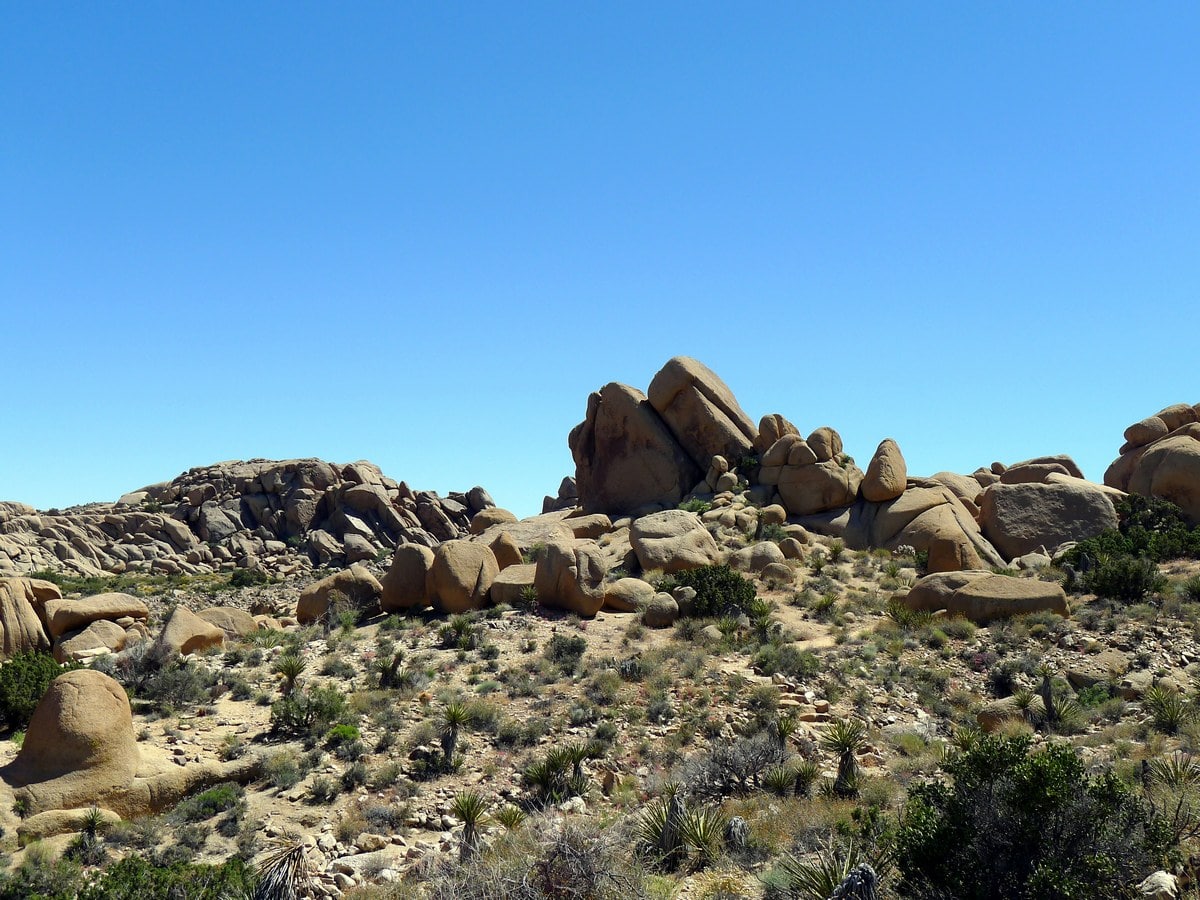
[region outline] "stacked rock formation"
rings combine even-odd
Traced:
[[[1125,442],[1119,451],[1119,457],[1109,467],[1104,476],[1105,484],[1126,492],[1167,500],[1179,506],[1195,522],[1200,523],[1200,404],[1190,405],[1180,403],[1165,408],[1156,414],[1131,425],[1124,432]]]
[[[443,498],[430,491],[416,491],[386,476],[368,461],[341,466],[313,459],[233,462],[192,469],[173,480],[124,495],[118,502],[39,512],[20,503],[0,503],[0,575],[19,575],[48,570],[88,575],[142,571],[165,574],[201,574],[235,566],[257,568],[271,574],[289,574],[310,564],[347,564],[375,558],[382,550],[409,543],[431,546],[467,534],[472,515],[495,504],[483,488]]]

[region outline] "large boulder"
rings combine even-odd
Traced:
[[[884,502],[898,498],[905,490],[907,478],[907,470],[905,460],[896,442],[888,437],[879,444],[870,462],[860,487],[861,494],[864,499],[873,502]]]
[[[655,593],[654,587],[647,582],[637,578],[625,577],[609,582],[606,586],[604,600],[604,609],[620,612],[638,612],[647,606]]]
[[[805,516],[846,506],[854,502],[864,474],[853,464],[842,464],[836,461],[818,461],[807,465],[785,465],[778,474],[775,485],[783,504],[791,516]]]
[[[226,639],[236,641],[259,630],[259,626],[252,615],[244,610],[235,607],[220,606],[202,609],[196,614],[203,620],[219,628],[224,632]]]
[[[365,567],[356,564],[312,584],[303,591],[297,601],[296,618],[302,624],[311,624],[322,619],[328,614],[332,600],[341,596],[359,612],[369,612],[378,608],[383,590],[381,584]]]
[[[0,578],[0,660],[8,659],[19,653],[48,650],[50,646],[42,621],[43,614],[38,615],[46,601],[60,597],[57,586],[50,582],[24,578]]]
[[[1173,434],[1153,444],[1142,454],[1131,472],[1128,482],[1128,492],[1166,500],[1179,506],[1192,521],[1200,524],[1200,424],[1183,426],[1180,433]]]
[[[1118,525],[1118,517],[1108,492],[1098,486],[1089,486],[1082,481],[1074,484],[1056,483],[1038,483],[994,484],[985,490],[980,499],[980,521],[984,536],[1009,560],[1043,548],[1050,551],[1066,542],[1086,539]]]
[[[156,642],[160,653],[170,652],[178,654],[189,654],[221,646],[225,638],[225,632],[219,627],[209,622],[181,605],[174,608]]]
[[[735,461],[751,453],[757,433],[756,427],[739,405],[727,385],[705,365],[689,357],[678,356],[671,359],[652,379],[647,394],[650,403],[668,425],[676,439],[699,467],[706,468],[714,454]]]
[[[585,420],[570,433],[569,444],[576,467],[576,481],[580,504],[588,512],[629,513],[651,504],[674,508],[703,476],[703,469],[680,444],[644,394],[626,385],[611,383],[589,397]]]
[[[149,614],[146,604],[138,598],[128,594],[114,592],[101,594],[78,600],[50,600],[44,606],[50,638],[57,638],[66,632],[82,628],[94,621],[103,619],[114,620],[127,617],[146,621]]]
[[[426,592],[426,583],[434,558],[434,552],[428,548],[417,544],[405,544],[396,548],[391,565],[382,582],[381,607],[384,612],[393,612],[424,608],[430,604]]]
[[[1029,578],[1021,578],[1002,575],[990,575],[967,582],[949,597],[946,609],[949,614],[963,617],[982,625],[994,620],[1041,611],[1050,611],[1066,617],[1068,612],[1065,593],[1060,585]]]
[[[910,610],[931,612],[947,609],[950,603],[950,599],[958,589],[975,580],[992,576],[990,571],[964,570],[933,573],[918,579],[903,598],[904,605]]]
[[[481,510],[471,519],[470,534],[475,535],[482,534],[485,530],[493,525],[519,521],[514,513],[502,508],[493,506]]]
[[[754,449],[759,455],[763,454],[782,437],[786,435],[792,435],[799,436],[799,431],[796,426],[783,416],[779,414],[768,414],[760,419],[757,436],[754,442]]]
[[[539,602],[547,606],[567,610],[586,617],[593,617],[600,610],[605,598],[605,579],[608,569],[607,561],[599,546],[591,540],[552,542],[547,544],[538,555],[535,572],[535,587]]]
[[[130,784],[137,771],[139,758],[128,697],[120,684],[106,674],[84,668],[60,675],[51,683],[32,716],[21,748],[15,760],[1,775],[12,786],[30,814],[52,809],[69,809],[93,805],[106,806],[105,798]]]
[[[519,563],[502,568],[489,589],[490,600],[494,605],[505,604],[515,607],[522,603],[524,592],[528,589],[534,589],[537,565],[533,563]]]
[[[482,543],[462,540],[444,542],[436,549],[426,582],[426,595],[435,607],[443,613],[456,614],[482,608],[488,602],[490,588],[500,571],[494,555],[489,547]]]
[[[659,570],[670,573],[701,567],[719,562],[721,554],[712,536],[706,529],[698,516],[685,510],[672,509],[640,517],[633,522],[630,528],[630,541],[639,564],[644,571]]]

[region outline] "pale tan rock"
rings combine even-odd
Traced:
[[[1152,416],[1135,423],[1127,428],[1124,433],[1125,440],[1135,446],[1143,446],[1167,435],[1170,430],[1160,416]]]
[[[520,606],[523,600],[522,593],[527,589],[534,589],[537,565],[533,563],[526,564],[519,563],[503,568],[492,583],[489,593],[491,602],[496,605],[505,604],[514,607]]]
[[[1055,483],[1045,484],[996,484],[985,490],[980,499],[980,523],[984,535],[1008,560],[1044,548],[1049,552],[1064,542],[1084,540],[1118,524],[1118,517],[1108,491],[1079,482],[1072,484]]]
[[[506,532],[499,532],[490,543],[489,546],[496,558],[498,567],[502,571],[511,566],[520,564],[524,561],[521,549],[512,535]]]
[[[381,583],[380,607],[386,613],[426,608],[429,604],[426,589],[427,576],[434,560],[434,552],[428,548],[418,544],[409,543],[397,546],[391,564]]]
[[[1160,440],[1148,448],[1138,461],[1129,478],[1128,492],[1166,500],[1179,506],[1193,522],[1200,522],[1200,440],[1192,436],[1189,430],[1198,428],[1195,424],[1183,426],[1184,433],[1173,434]]]
[[[508,510],[498,507],[490,507],[481,510],[471,519],[470,534],[475,535],[482,534],[485,530],[493,525],[518,521],[517,516]]]
[[[53,649],[53,656],[59,662],[77,661],[97,655],[97,651],[114,653],[124,649],[128,641],[128,634],[125,628],[109,620],[97,620],[78,632],[68,632],[56,640]]]
[[[139,760],[128,698],[123,688],[113,678],[88,668],[61,674],[51,683],[31,718],[23,744],[14,762],[0,773],[24,801],[28,812],[36,814],[51,809],[78,808],[101,802],[107,794],[132,782]]]
[[[18,842],[22,847],[34,841],[45,840],[54,836],[82,832],[88,825],[88,816],[98,816],[104,827],[108,828],[122,821],[119,815],[108,809],[90,807],[85,809],[50,810],[22,819],[17,829]]]
[[[48,650],[50,645],[42,620],[38,613],[45,601],[37,599],[37,584],[54,586],[47,582],[38,582],[25,578],[2,578],[0,582],[0,660],[8,659],[20,653]],[[58,594],[55,586],[53,593]]]
[[[818,462],[838,461],[843,452],[843,444],[839,433],[831,427],[824,426],[817,429],[809,435],[806,442],[816,456]]]
[[[694,513],[676,509],[639,517],[630,526],[630,542],[643,571],[660,570],[671,573],[717,563],[720,559],[720,552],[712,536],[704,527],[700,519]]]
[[[977,721],[981,729],[988,734],[1000,729],[1007,721],[1024,718],[1026,716],[1040,716],[1044,714],[1044,704],[1040,696],[1034,694],[1026,711],[1022,711],[1016,698],[1011,696],[992,701],[983,707],[977,714]]]
[[[794,447],[801,445],[807,446],[800,434],[786,433],[779,438],[769,446],[760,459],[760,465],[765,468],[780,467],[788,464],[789,455]],[[812,459],[815,463],[815,453]]]
[[[674,508],[703,476],[702,468],[684,449],[645,395],[626,385],[611,383],[589,397],[586,418],[569,435],[569,444],[576,467],[576,482],[580,504],[586,512],[630,513],[652,503]]]
[[[454,614],[482,608],[488,601],[491,586],[500,571],[494,555],[489,547],[480,543],[462,540],[444,542],[436,548],[426,584],[426,593],[435,608],[444,613]]]
[[[568,516],[562,523],[569,528],[576,539],[596,539],[612,530],[612,523],[610,517],[602,513],[586,514]]]
[[[784,586],[792,584],[795,580],[796,572],[792,567],[783,562],[772,562],[762,568],[760,574],[763,580],[771,584],[784,585]]]
[[[869,502],[884,502],[898,498],[905,490],[907,482],[907,467],[899,447],[893,439],[887,438],[879,444],[868,466],[860,487],[861,496]]]
[[[106,593],[78,600],[51,600],[44,604],[50,638],[57,638],[66,632],[82,628],[94,621],[102,619],[114,620],[125,616],[145,620],[149,614],[146,604],[138,598],[124,593]]]
[[[902,598],[906,607],[914,611],[926,611],[931,612],[946,609],[954,592],[974,580],[991,576],[992,572],[975,570],[937,572],[924,576],[918,580]]]
[[[751,453],[757,433],[755,426],[739,405],[727,385],[706,366],[694,359],[680,356],[671,359],[652,379],[647,395],[652,406],[662,417],[679,443],[701,469],[706,469],[711,458],[716,454],[735,461]]]
[[[785,466],[780,473],[777,488],[783,504],[791,516],[806,516],[848,505],[854,502],[864,474],[854,465],[843,466],[836,462],[818,462],[813,464],[800,466]]]
[[[787,517],[787,511],[781,504],[771,504],[762,508],[758,513],[758,522],[760,527],[773,526],[782,526],[786,523]]]
[[[984,487],[974,476],[963,475],[944,471],[933,474],[929,479],[943,485],[951,490],[970,511],[977,512],[977,500]]]
[[[788,537],[780,541],[779,546],[786,559],[794,560],[804,558],[806,551],[806,546],[794,537]]]
[[[331,598],[340,595],[361,612],[372,611],[378,608],[382,594],[382,587],[378,580],[363,566],[357,564],[338,572],[311,585],[303,591],[297,601],[296,618],[302,624],[311,624],[325,617],[331,605]]]
[[[1121,678],[1127,673],[1130,667],[1130,658],[1125,652],[1112,648],[1107,648],[1098,653],[1074,658],[1070,662],[1066,674],[1067,680],[1078,691],[1103,682],[1119,683]]]
[[[604,602],[603,609],[621,612],[637,612],[645,608],[653,597],[655,593],[653,586],[641,579],[626,577],[607,583],[605,587]]]
[[[606,558],[595,541],[567,541],[548,543],[537,559],[535,573],[535,586],[539,602],[547,606],[566,610],[589,618],[595,616],[603,604],[605,597],[605,577],[608,572]]]
[[[984,578],[975,579],[953,592],[947,604],[947,612],[952,615],[958,615],[984,625],[993,620],[1042,611],[1051,611],[1063,616],[1068,614],[1065,593],[1060,585],[1028,578],[1020,578],[1001,575],[991,575]]]
[[[1009,467],[999,479],[1001,484],[1010,485],[1014,484],[1047,483],[1050,476],[1054,474],[1069,476],[1066,468],[1056,463],[1028,463]]]
[[[660,592],[654,595],[649,604],[642,610],[642,623],[651,628],[667,628],[674,624],[680,614],[679,606],[676,600],[669,594]]]
[[[226,639],[236,641],[260,629],[252,615],[244,610],[227,606],[217,606],[200,610],[197,614],[200,618],[219,628],[224,632]]]
[[[183,606],[176,606],[172,612],[157,640],[157,646],[181,654],[189,654],[220,646],[224,643],[225,633],[221,628],[206,621]]]
[[[1167,407],[1157,412],[1156,417],[1163,421],[1170,433],[1188,424],[1200,421],[1200,404],[1193,406],[1183,403],[1179,403]]]
[[[999,473],[1002,477],[1009,469],[1027,466],[1052,466],[1057,465],[1062,467],[1069,476],[1082,479],[1083,474],[1078,465],[1071,456],[1064,454],[1045,455],[1024,460],[1010,465]]]
[[[795,425],[780,414],[769,414],[761,417],[758,428],[758,434],[754,441],[753,450],[761,456],[776,442],[785,435],[794,435],[799,436],[799,432]]]
[[[763,541],[746,547],[734,552],[729,556],[728,563],[731,567],[744,572],[761,572],[773,563],[784,563],[786,556],[777,544],[767,541]]]

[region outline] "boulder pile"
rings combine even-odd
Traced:
[[[417,491],[386,476],[369,461],[338,465],[314,459],[228,462],[190,470],[169,482],[152,485],[122,496],[116,503],[96,503],[64,510],[38,511],[20,503],[0,502],[0,575],[24,575],[47,570],[88,576],[139,571],[161,574],[202,574],[235,567],[257,569],[272,575],[292,574],[311,565],[347,565],[376,558],[380,552],[409,542],[429,547],[468,534],[473,515],[495,504],[482,487],[444,497],[429,491]]]
[[[1129,426],[1124,432],[1125,444],[1120,448],[1118,458],[1110,465],[1104,476],[1105,484],[1122,491],[1170,501],[1183,509],[1192,521],[1200,523],[1200,404],[1191,405],[1180,403],[1165,408],[1153,415]]]

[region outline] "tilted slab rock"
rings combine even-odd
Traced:
[[[715,373],[702,363],[689,357],[678,356],[671,359],[652,379],[647,392],[649,402],[667,424],[675,437],[699,468],[706,469],[712,456],[719,455],[734,462],[752,452],[757,432],[754,424],[738,404],[731,390]]]
[[[43,622],[44,614],[44,603],[60,596],[57,586],[50,582],[23,578],[0,578],[0,660],[9,659],[18,654],[49,649],[50,645]]]
[[[186,655],[222,645],[225,638],[225,632],[219,627],[209,622],[182,606],[177,606],[172,612],[155,643],[161,652],[166,651]]]
[[[1021,578],[1002,575],[990,575],[984,578],[974,579],[956,590],[949,599],[946,608],[949,615],[958,615],[980,624],[985,624],[998,619],[1049,610],[1065,617],[1068,613],[1065,593],[1060,585],[1029,578]]]
[[[259,626],[252,615],[245,611],[234,607],[218,606],[201,610],[196,614],[203,620],[221,629],[228,640],[237,640],[259,630]]]

